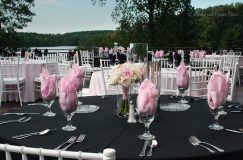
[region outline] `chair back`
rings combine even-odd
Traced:
[[[59,69],[58,64],[61,63],[62,59],[62,56],[56,56],[58,55],[54,56],[54,55],[49,56],[49,55],[45,57],[46,62],[45,66],[46,64],[46,67],[50,74],[54,74],[59,75]]]
[[[168,68],[170,69],[161,69],[161,82],[163,82],[160,87],[161,89],[160,88],[160,93],[163,95],[178,95],[178,91],[176,83],[177,72],[176,69],[172,68]]]
[[[188,95],[194,97],[207,97],[207,86],[210,79],[215,69],[215,67],[214,66],[208,67],[194,67],[190,66],[189,69],[190,82],[189,84]]]
[[[234,97],[235,88],[237,79],[238,72],[239,70],[239,66],[238,62],[234,64],[234,66],[230,71],[229,69],[230,74],[229,87],[229,91],[228,95],[226,99],[229,101],[232,101]]]
[[[191,58],[190,61],[190,66],[192,67],[203,68],[207,67],[205,68],[209,67],[210,68],[214,67],[217,70],[221,68],[221,64],[222,62],[223,61],[214,59],[202,58]]]
[[[19,61],[20,57],[2,57],[0,58],[1,72],[1,78],[3,81],[3,78],[16,78],[18,81],[19,77],[19,69],[20,71],[19,65]],[[7,71],[6,69],[7,67]]]
[[[96,153],[77,151],[78,152],[70,151],[57,150],[38,148],[28,147],[22,146],[18,146],[6,144],[0,144],[0,150],[5,152],[5,160],[10,160],[14,159],[14,156],[18,156],[11,153],[14,153],[21,154],[22,158],[22,160],[28,160],[27,156],[30,157],[33,155],[35,155],[39,156],[39,160],[45,160],[45,156],[48,160],[51,156],[52,157],[58,158],[58,160],[61,160],[65,158],[70,159],[74,159],[79,160],[83,159],[90,160],[115,160],[116,158],[116,152],[114,149],[110,148],[105,149],[104,148],[103,153]]]
[[[87,78],[91,78],[91,76],[94,71],[94,52],[88,52],[88,50],[84,51],[80,51],[81,61],[81,66],[83,66],[85,70],[85,77]]]
[[[110,65],[110,59],[100,59],[100,65],[102,77],[104,88],[105,92],[105,96],[107,95],[107,91],[109,87],[107,86],[108,82],[108,79],[110,75],[110,70],[112,69]],[[114,88],[113,89],[114,91]]]
[[[5,103],[6,101],[6,93],[18,93],[19,97],[20,104],[22,107],[22,100],[21,93],[23,92],[24,88],[25,78],[21,77],[20,78],[19,71],[20,73],[19,61],[20,57],[19,56],[17,57],[1,57],[0,60],[0,88],[0,104],[2,100],[2,93],[5,93]]]

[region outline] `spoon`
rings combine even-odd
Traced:
[[[152,152],[153,148],[157,146],[158,144],[158,142],[154,139],[155,140],[151,140],[149,144],[150,149],[147,154],[147,156],[152,156]]]
[[[14,136],[11,138],[20,139],[21,139],[29,137],[35,135],[44,135],[50,132],[50,131],[54,131],[58,129],[51,129],[53,130],[49,129],[45,129],[45,130],[38,132],[36,132],[25,134]]]

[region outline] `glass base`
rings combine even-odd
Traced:
[[[216,124],[209,125],[208,128],[211,129],[216,130],[220,130],[224,129],[224,127],[220,125],[215,123]]]
[[[78,106],[76,110],[76,113],[91,113],[97,111],[99,108],[99,106],[93,105],[81,105],[83,104],[79,105]]]
[[[160,109],[165,111],[176,112],[185,111],[189,109],[190,107],[190,105],[189,104],[177,103],[168,103],[170,104],[166,104],[160,105]]]
[[[56,115],[56,114],[50,111],[48,111],[44,113],[41,115],[48,117],[52,117]]]
[[[62,126],[62,130],[67,131],[73,131],[77,129],[77,127],[71,125],[67,125],[63,127]]]
[[[185,104],[189,103],[188,102],[187,100],[183,99],[182,99],[178,101],[178,103]]]
[[[146,140],[151,140],[155,138],[155,136],[150,134],[151,133],[145,133],[143,134],[138,136],[139,139]]]

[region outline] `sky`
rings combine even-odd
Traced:
[[[106,6],[102,7],[97,6],[93,6],[91,0],[36,0],[35,7],[31,9],[36,15],[33,17],[32,22],[28,23],[26,28],[18,31],[23,32],[50,33],[55,34],[59,33],[61,34],[71,32],[85,31],[100,30],[114,30],[119,26],[112,21],[111,14],[115,6],[115,0],[107,0]],[[196,8],[206,8],[210,6],[229,4],[239,2],[243,2],[243,0],[191,0],[191,4]]]

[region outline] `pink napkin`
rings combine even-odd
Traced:
[[[76,94],[77,88],[76,79],[74,74],[70,73],[69,74],[62,78],[61,79],[59,83],[59,101],[61,109],[66,112],[76,110],[77,106],[77,92]]]
[[[190,51],[190,58],[195,58],[195,55],[193,51]]]
[[[70,74],[74,74],[74,75],[76,79],[77,90],[82,90],[83,86],[84,71],[82,68],[83,67],[81,67],[76,64],[73,65],[73,66]]]
[[[109,50],[106,46],[104,52],[107,53],[109,52]]]
[[[199,58],[205,58],[206,54],[206,52],[204,51],[200,51],[199,54]]]
[[[56,95],[56,75],[50,75],[48,71],[45,67],[42,67],[42,71],[40,75],[41,85],[41,93],[43,100],[51,100],[55,99]]]
[[[164,56],[164,51],[162,50],[158,51],[158,49],[155,53],[155,57],[158,58],[163,58]]]
[[[228,92],[228,85],[229,77],[229,73],[226,74],[228,75],[224,75],[223,72],[219,71],[213,73],[212,77],[211,77],[207,87],[208,89],[208,96],[207,100],[210,108],[214,110],[215,109],[224,103],[226,97]]]
[[[155,114],[157,106],[157,102],[159,94],[158,90],[157,90],[155,85],[149,80],[146,78],[141,84],[140,88],[139,88],[137,100],[138,112],[140,114],[148,115],[152,115]]]
[[[177,69],[177,74],[176,83],[178,87],[179,88],[188,89],[189,85],[189,74],[188,74],[186,66],[184,62],[181,62]]]

